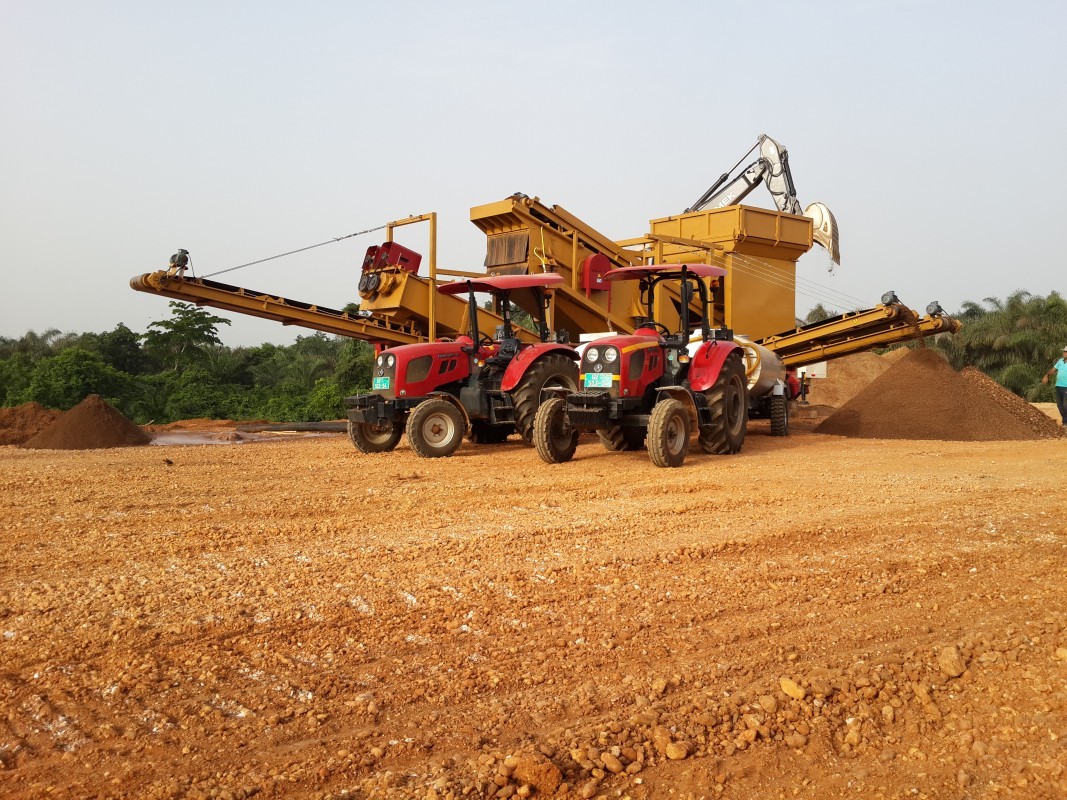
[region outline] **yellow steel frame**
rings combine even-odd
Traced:
[[[636,281],[613,281],[593,292],[581,288],[581,265],[588,256],[601,255],[614,267],[654,263],[710,262],[728,269],[724,279],[709,281],[715,289],[712,325],[724,324],[775,351],[788,366],[798,366],[919,337],[959,330],[959,323],[947,317],[921,318],[899,303],[844,315],[824,325],[789,330],[794,321],[796,259],[813,245],[811,219],[747,206],[733,206],[652,220],[646,236],[618,241],[610,240],[560,206],[545,206],[538,198],[518,195],[471,209],[470,219],[492,243],[493,237],[517,237],[526,247],[513,262],[489,265],[490,274],[557,272],[566,280],[552,291],[549,325],[563,327],[575,335],[606,330],[633,332],[635,315],[642,314]],[[364,297],[360,316],[249,289],[186,276],[183,269],[172,268],[135,277],[130,285],[137,290],[391,346],[462,334],[469,328],[469,305],[462,297],[441,295],[435,289],[443,279],[481,278],[485,273],[437,268],[437,213],[431,212],[386,223],[386,239],[392,243],[397,228],[424,222],[429,223],[428,278],[390,267],[389,289]],[[670,327],[678,325],[678,288],[669,286],[656,293],[655,318]],[[497,314],[479,308],[479,330],[490,331],[503,321]],[[753,265],[771,271],[779,280],[761,280]],[[520,337],[536,342],[534,333],[520,329]],[[505,253],[511,258],[510,240],[505,238]]]

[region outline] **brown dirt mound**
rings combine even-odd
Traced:
[[[31,402],[15,407],[0,408],[0,445],[22,444],[50,425],[62,414],[58,411],[46,408],[35,402]]]
[[[1002,396],[1011,393],[991,381],[981,381],[956,372],[937,351],[923,348],[911,351],[815,428],[815,432],[874,439],[917,439],[955,441],[985,441],[1053,438],[1060,435],[1059,428],[1022,411],[1017,404]]]
[[[108,448],[147,445],[152,437],[96,394],[89,396],[79,404],[58,418],[49,426],[20,446],[27,448],[69,450]]]
[[[976,368],[968,366],[960,372],[961,376],[974,385],[976,391],[985,392],[992,399],[1012,414],[1026,421],[1036,433],[1046,434],[1036,438],[1050,438],[1062,436],[1063,432],[1057,418],[1053,421],[1043,411],[1017,395],[1007,390]]]
[[[884,373],[892,364],[873,352],[857,354],[834,360],[827,364],[827,378],[813,380],[809,389],[808,399],[810,403],[840,408],[872,381]]]
[[[895,363],[906,356],[912,350],[918,348],[910,348],[903,346],[889,351],[883,354],[882,358],[892,363]]]

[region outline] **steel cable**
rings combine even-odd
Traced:
[[[246,267],[262,263],[279,258],[307,251],[311,249],[338,242],[351,238],[387,228],[387,223],[379,226],[367,229],[294,250],[254,261],[222,270],[203,276],[204,278],[208,278],[237,270]]]

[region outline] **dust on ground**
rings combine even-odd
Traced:
[[[489,448],[465,443],[453,459],[419,460],[404,443],[392,454],[361,456],[342,436],[252,445],[51,452],[0,447],[0,509],[5,523],[0,585],[0,795],[12,797],[562,797],[1052,798],[1067,793],[1067,616],[1063,600],[1067,541],[1059,499],[1067,466],[1067,441],[962,442],[852,439],[808,433],[772,439],[763,423],[754,423],[741,455],[708,457],[695,448],[680,470],[655,469],[645,453],[611,453],[584,441],[572,463],[548,466],[517,441]]]

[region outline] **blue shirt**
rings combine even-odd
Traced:
[[[1057,370],[1057,374],[1055,386],[1058,388],[1067,388],[1067,362],[1062,358],[1055,363],[1053,368]]]

